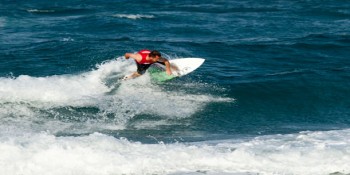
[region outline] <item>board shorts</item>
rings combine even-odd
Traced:
[[[137,73],[139,73],[141,75],[145,73],[146,71],[152,64],[141,64],[137,62],[136,61],[137,67]],[[159,64],[165,65],[165,63],[163,62],[155,62]]]
[[[150,64],[140,64],[136,62],[137,66],[137,73],[141,75],[145,73],[147,69],[152,65]]]

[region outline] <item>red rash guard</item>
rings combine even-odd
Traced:
[[[146,58],[150,53],[152,51],[148,50],[142,50],[137,53],[139,54],[142,56],[142,60],[139,62],[137,63],[142,64],[151,64],[154,62],[147,60],[146,59]]]

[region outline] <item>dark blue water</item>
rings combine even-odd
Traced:
[[[91,171],[83,167],[68,168],[64,156],[53,164],[66,168],[52,174],[69,174],[76,171],[82,174],[131,174],[234,173],[289,174],[312,174],[349,173],[350,169],[345,162],[349,161],[350,89],[350,2],[337,0],[331,1],[254,0],[232,1],[114,1],[110,0],[66,1],[16,1],[0,0],[0,114],[1,126],[0,149],[24,156],[16,156],[17,166],[1,165],[1,161],[11,162],[10,158],[0,152],[0,164],[5,174],[43,174],[51,170],[43,158],[58,155],[74,155],[86,165],[89,159],[79,149],[94,149],[92,159],[103,157],[106,162],[95,163]],[[125,52],[135,52],[145,48],[158,50],[169,59],[198,57],[206,59],[205,63],[194,72],[186,76],[160,84],[150,80],[148,74],[127,82],[121,82],[119,78],[134,71],[135,64],[122,58]],[[173,153],[181,155],[194,153],[193,158],[177,156]],[[37,156],[39,161],[28,161],[27,157]],[[280,164],[275,156],[279,155],[284,163]],[[174,164],[156,164],[157,160]],[[338,160],[338,163],[329,164],[328,160]],[[63,150],[51,148],[52,143]],[[107,152],[112,152],[113,156],[106,158]],[[44,155],[48,150],[56,154]],[[150,163],[139,163],[136,158]],[[130,152],[124,150],[131,147],[135,148]],[[67,164],[74,166],[72,158]],[[200,155],[207,155],[203,161]],[[290,163],[288,157],[294,157]],[[40,170],[34,167],[45,167]]]

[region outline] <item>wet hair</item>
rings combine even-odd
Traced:
[[[161,57],[161,53],[159,51],[155,50],[151,51],[149,55],[150,57],[154,57],[158,56]]]

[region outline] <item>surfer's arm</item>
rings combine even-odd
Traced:
[[[134,59],[138,61],[142,58],[139,57],[142,57],[138,54],[130,53],[125,53],[124,57],[125,55],[125,59],[133,58]]]
[[[172,74],[170,62],[166,59],[164,58],[160,58],[160,60],[159,61],[164,63],[166,68],[166,72],[169,76],[170,75]]]
[[[135,56],[135,54],[131,53],[125,53],[124,57],[125,55],[125,59],[129,59],[130,57],[134,58]]]

